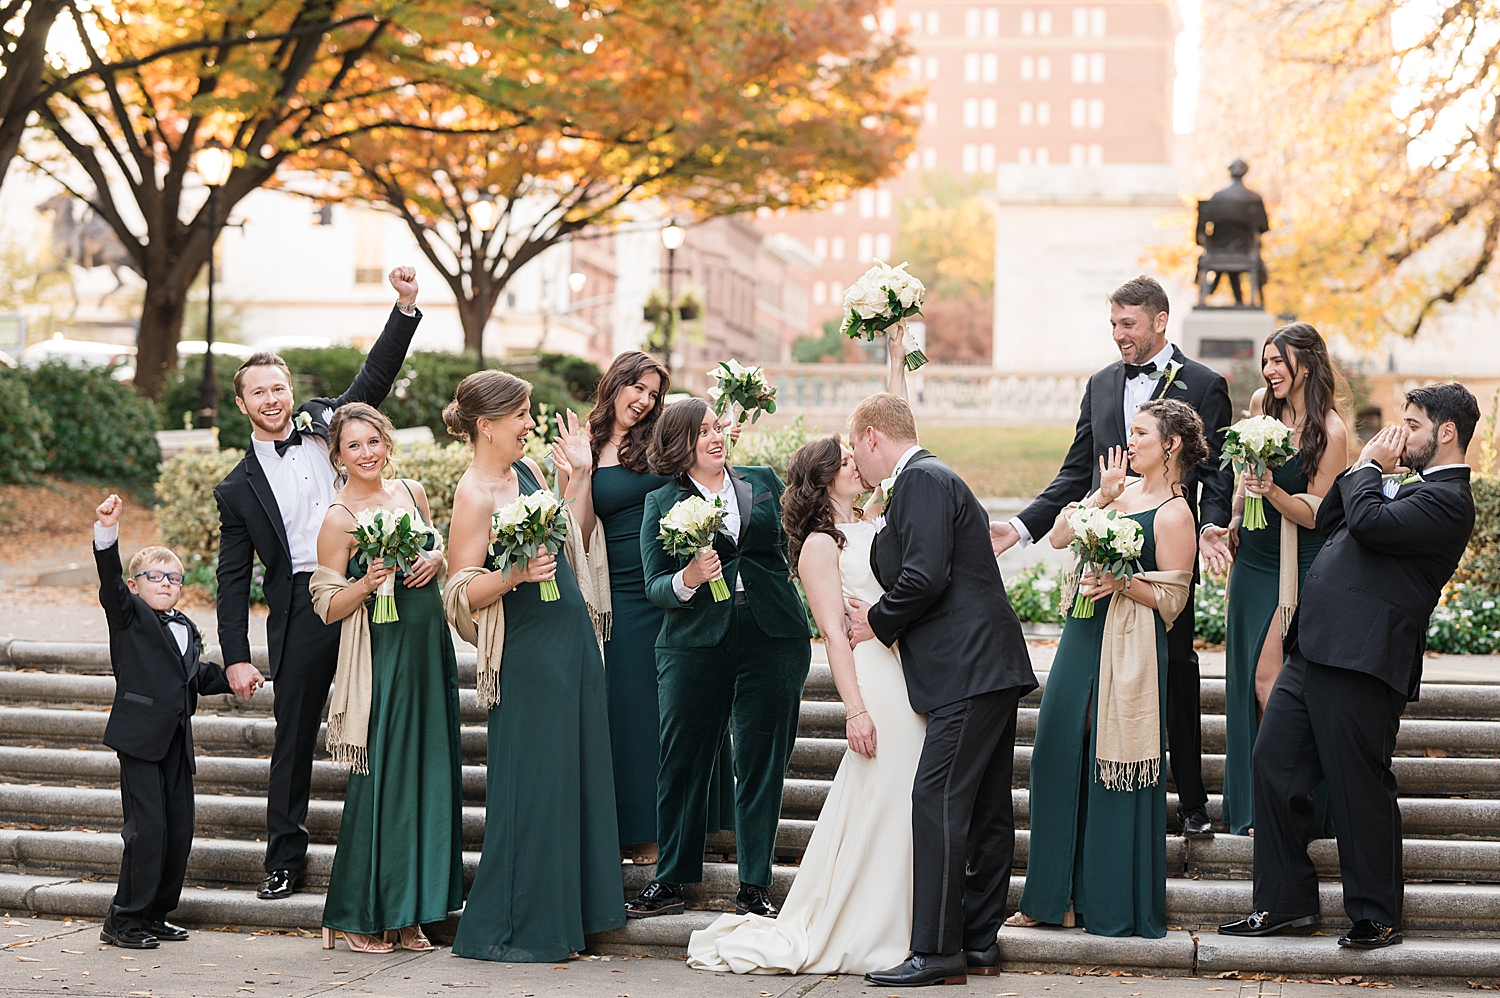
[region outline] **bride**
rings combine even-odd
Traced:
[[[912,786],[925,735],[926,717],[912,712],[897,650],[869,640],[851,649],[844,629],[847,599],[874,603],[883,593],[870,567],[870,547],[877,529],[855,504],[868,487],[861,479],[851,454],[835,436],[824,436],[800,448],[790,464],[782,515],[793,572],[799,576],[825,644],[834,680],[845,709],[849,749],[841,763],[780,916],[725,915],[691,937],[688,963],[694,969],[740,973],[860,974],[898,964],[908,956],[912,914]],[[900,336],[889,337],[891,358],[890,390],[905,397],[904,354]]]

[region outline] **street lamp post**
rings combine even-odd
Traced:
[[[675,251],[682,246],[687,231],[673,221],[660,230],[660,237],[668,255],[667,280],[667,316],[662,338],[662,360],[670,367],[676,316],[675,289]]]
[[[215,252],[218,224],[218,202],[220,188],[226,183],[233,168],[232,153],[216,137],[204,144],[194,155],[194,166],[209,190],[208,207],[208,224],[210,231],[210,250],[208,256],[207,295],[205,326],[205,349],[202,374],[198,395],[198,428],[208,429],[215,426],[218,389],[214,367],[213,347],[214,343],[214,316]]]
[[[470,222],[482,233],[487,234],[494,230],[499,221],[500,213],[499,207],[492,197],[483,196],[469,203],[467,211]],[[476,348],[477,356],[477,370],[485,370],[483,346],[484,325],[487,325],[488,315],[486,315],[480,329]],[[485,256],[481,246],[476,246],[472,265],[476,268],[471,278],[476,282],[480,277],[479,271],[484,265]],[[481,236],[481,245],[485,238]]]

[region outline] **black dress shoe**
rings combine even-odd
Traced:
[[[998,975],[1000,971],[1001,954],[998,940],[984,950],[965,950],[964,955],[968,973],[981,976]]]
[[[150,949],[159,947],[159,940],[143,927],[137,926],[120,929],[115,929],[105,926],[99,935],[102,942],[128,949]]]
[[[1338,939],[1338,944],[1342,947],[1365,949],[1374,949],[1402,943],[1403,937],[1401,929],[1397,926],[1392,926],[1369,919],[1362,919],[1355,922],[1349,932]]]
[[[145,929],[160,941],[185,941],[189,935],[188,930],[164,920],[149,920],[144,923]]]
[[[625,904],[627,918],[642,918],[683,913],[686,907],[680,886],[653,879],[638,895]]]
[[[284,870],[277,870],[271,872],[265,879],[257,895],[258,899],[267,900],[282,899],[290,897],[301,883],[302,876],[300,871]]]
[[[913,953],[904,963],[888,970],[866,973],[865,980],[878,985],[892,987],[912,987],[932,985],[955,984],[967,984],[967,969],[964,953],[952,955]]]
[[[1318,919],[1317,914],[1301,915],[1280,912],[1256,911],[1244,918],[1234,922],[1221,924],[1218,928],[1218,933],[1236,936],[1252,937],[1268,935],[1285,929],[1309,926],[1315,924]]]
[[[741,883],[738,892],[736,902],[736,914],[755,914],[774,919],[778,914],[777,908],[770,902],[767,888],[750,884]]]
[[[1199,807],[1187,812],[1179,812],[1181,823],[1181,833],[1184,838],[1203,838],[1212,839],[1215,833],[1212,824],[1205,807]]]

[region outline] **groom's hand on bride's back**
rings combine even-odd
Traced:
[[[849,609],[847,617],[849,642],[851,647],[874,637],[873,632],[868,622],[868,612],[870,604],[851,598],[848,602]]]

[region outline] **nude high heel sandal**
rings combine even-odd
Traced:
[[[1070,900],[1069,910],[1063,916],[1062,926],[1066,928],[1071,928],[1076,927],[1077,923],[1076,916],[1076,912],[1073,904]]]
[[[335,935],[334,930],[325,926],[322,929],[322,949],[326,950],[330,950],[334,949],[335,943]]]

